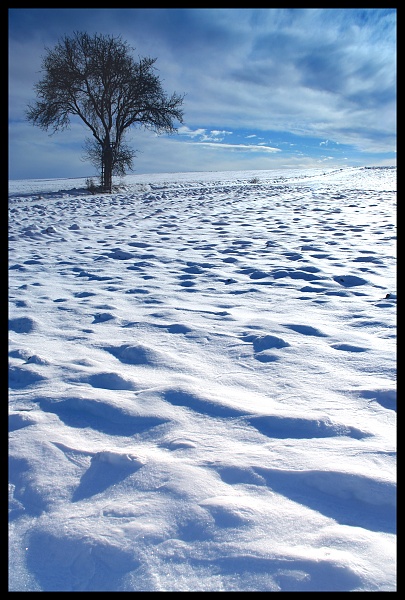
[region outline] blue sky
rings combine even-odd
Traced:
[[[84,140],[89,132],[80,122],[72,121],[70,129],[51,135],[26,122],[25,110],[35,99],[34,85],[41,77],[42,56],[63,37],[75,31],[119,35],[134,48],[134,57],[150,56],[157,59],[155,64],[165,92],[184,94],[184,122],[173,136],[157,135],[138,128],[128,130],[126,141],[137,151],[134,173],[148,173],[357,166],[396,165],[396,9],[97,9],[42,9],[18,8],[8,10],[9,26],[9,178],[85,177],[95,174],[94,167],[82,160]]]

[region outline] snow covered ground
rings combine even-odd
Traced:
[[[88,194],[84,179],[9,181],[9,591],[396,591],[396,168],[350,168],[346,169],[191,173],[127,176],[113,194]]]

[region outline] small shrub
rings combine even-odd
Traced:
[[[95,183],[93,178],[87,178],[85,182],[86,183],[86,187],[89,192],[93,194],[96,193],[97,189],[97,187]]]
[[[255,177],[251,179],[249,183],[254,184],[258,184],[260,181],[258,177]]]

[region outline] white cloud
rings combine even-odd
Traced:
[[[206,131],[207,130],[201,128],[193,130],[186,126],[180,126],[178,129],[178,134],[193,138],[196,137],[200,136],[205,135]]]
[[[273,153],[282,151],[278,148],[271,147],[260,145],[232,144],[228,144],[204,142],[192,142],[200,146],[208,146],[212,148],[226,150],[232,150],[248,152],[269,152]]]
[[[213,130],[209,133],[213,136],[216,137],[220,136],[223,137],[223,136],[232,134],[232,132],[230,131],[223,130],[219,131],[217,130]]]

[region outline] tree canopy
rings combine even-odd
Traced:
[[[181,108],[185,96],[176,93],[166,94],[155,71],[156,58],[141,57],[136,62],[132,55],[133,49],[119,37],[97,34],[92,36],[83,32],[75,32],[72,37],[65,36],[53,49],[47,49],[42,65],[43,78],[35,85],[37,99],[34,105],[29,105],[26,114],[28,121],[44,130],[54,132],[68,128],[72,116],[78,116],[92,133],[92,138],[85,140],[86,158],[101,169],[102,188],[111,190],[112,174],[125,174],[126,170],[132,170],[134,153],[124,141],[125,134],[131,126],[141,126],[159,133],[173,134],[176,130],[175,121],[183,123],[183,112]]]

